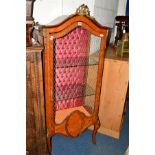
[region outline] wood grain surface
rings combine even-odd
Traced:
[[[43,85],[42,60],[41,54],[42,48],[37,46],[27,48],[26,59],[26,148],[27,154],[32,155],[46,155],[48,154],[47,147],[46,136],[45,117],[44,95],[43,89]]]

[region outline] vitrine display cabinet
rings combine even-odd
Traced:
[[[83,5],[77,9],[75,14],[69,17],[58,24],[54,25],[43,25],[44,49],[44,69],[45,91],[46,117],[47,136],[48,148],[51,152],[51,139],[54,134],[62,134],[66,136],[75,137],[77,136],[90,126],[94,125],[92,137],[93,142],[96,143],[95,136],[100,124],[98,115],[99,109],[100,95],[104,62],[104,56],[107,36],[108,32],[108,28],[100,25],[94,18],[89,15],[89,11],[87,6]]]

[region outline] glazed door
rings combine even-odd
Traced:
[[[73,111],[78,110],[82,112],[87,116],[91,116],[93,114],[95,105],[94,106],[95,100],[96,90],[98,70],[99,58],[100,50],[101,38],[94,35],[85,29],[81,27],[77,27],[63,36],[53,39],[53,77],[53,93],[54,103],[55,119],[55,123],[58,124],[62,123]]]

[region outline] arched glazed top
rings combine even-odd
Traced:
[[[43,31],[44,33],[45,31],[45,38],[47,35],[51,36],[52,34],[52,38],[57,38],[61,37],[70,31],[79,26],[80,26],[87,30],[93,34],[97,36],[102,37],[104,36],[107,37],[108,29],[108,27],[104,26],[103,26],[96,21],[94,17],[90,16],[90,12],[88,6],[84,4],[82,4],[82,5],[78,7],[75,13],[75,14],[72,15],[60,22],[60,21],[54,25],[48,24],[50,25],[42,25]],[[59,19],[61,19],[60,17]]]
[[[73,24],[79,22],[85,23],[87,25],[92,29],[99,33],[102,33],[108,30],[108,27],[104,26],[103,26],[96,21],[95,18],[90,17],[86,16],[78,15],[75,14],[75,15],[70,16],[58,24],[54,25],[42,25],[43,30],[44,29],[48,29],[49,34],[50,33],[54,33],[59,32],[63,30],[67,27],[68,27]]]
[[[58,38],[62,37],[77,27],[81,26],[82,27],[88,31],[92,34],[99,37],[103,37],[107,38],[104,36],[107,36],[107,30],[105,30],[99,31],[99,32],[94,29],[88,25],[84,23],[80,22],[76,22],[70,25],[65,29],[61,30],[63,31],[55,32],[50,32],[50,30],[48,30],[48,33],[50,37],[51,35],[51,39]]]
[[[71,22],[72,23],[78,21],[85,21],[86,23],[91,22],[93,24],[94,24],[100,28],[108,29],[108,27],[104,26],[101,25],[94,17],[90,16],[91,17],[85,16],[74,14],[67,17],[66,15],[66,18],[59,23],[58,23],[54,25],[50,24],[52,25],[42,25],[43,28],[53,28],[58,27],[64,24],[70,23]]]

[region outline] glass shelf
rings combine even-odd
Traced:
[[[56,87],[55,100],[57,101],[55,102],[60,101],[71,99],[82,97],[88,96],[95,95],[95,90],[91,88],[88,84],[81,84],[77,85],[69,85],[61,87]]]
[[[79,57],[73,58],[75,57],[65,58],[60,58],[62,59],[58,58],[56,60],[56,68],[63,68],[70,67],[83,66],[98,65],[98,61],[94,60],[91,56],[89,57]]]

